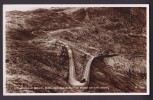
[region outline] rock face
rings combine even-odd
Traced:
[[[32,11],[10,11],[6,13],[6,59],[6,89],[8,93],[67,93],[86,92],[93,93],[97,92],[102,93],[126,92],[130,93],[135,92],[146,92],[146,68],[147,70],[146,61],[146,8],[106,8],[68,8],[46,9],[39,9]],[[69,59],[67,50],[65,48],[59,41],[67,43],[71,48],[73,52],[76,68],[76,76],[78,80],[81,80],[84,72],[85,66],[91,55],[101,54],[102,56],[98,57],[92,62],[90,76],[90,82],[89,86],[82,88],[75,87],[71,87],[68,81]],[[109,57],[108,55],[112,53],[118,56]]]

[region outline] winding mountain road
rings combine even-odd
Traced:
[[[69,58],[69,82],[71,85],[72,86],[80,86],[78,87],[87,86],[89,84],[90,70],[91,64],[95,57],[98,57],[96,56],[92,56],[88,62],[87,61],[86,67],[84,73],[84,75],[81,81],[78,81],[76,78],[75,65],[74,64],[73,53],[71,49],[68,45],[65,45],[66,48],[68,52]]]
[[[68,46],[70,45],[64,42],[65,41],[58,40],[54,40],[54,42],[57,41],[63,44],[66,49],[67,49],[69,58],[69,82],[71,86],[76,87],[82,87],[86,86],[86,88],[89,84],[90,80],[90,68],[92,63],[95,58],[100,57],[98,56],[109,57],[116,56],[116,54],[106,55],[99,54],[93,55],[87,53],[88,56],[90,56],[90,58],[87,63],[85,67],[84,75],[83,76],[81,80],[79,82],[76,78],[76,74],[74,61],[73,56],[73,52],[70,46]]]

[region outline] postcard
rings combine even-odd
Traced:
[[[149,9],[149,5],[145,4],[60,4],[38,4],[4,4],[3,7],[3,95],[18,95],[16,96],[24,95],[149,95],[150,84],[149,83]]]

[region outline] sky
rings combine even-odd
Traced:
[[[50,6],[51,7],[48,6],[44,7],[46,6],[42,7],[36,6],[25,5],[27,6],[19,5],[9,5],[5,6],[5,4],[3,8],[6,10],[4,11],[11,11],[15,10],[22,11],[34,10],[40,8],[44,8],[48,9],[52,7]]]
[[[4,4],[3,7],[5,11],[11,11],[16,10],[23,11],[32,10],[40,8],[44,8],[48,9],[52,7],[145,7],[149,5],[141,4],[123,4],[125,5],[121,4]]]

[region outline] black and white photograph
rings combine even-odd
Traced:
[[[149,47],[149,6],[144,4],[130,5],[131,4],[114,5],[90,4],[86,5],[80,4],[51,5],[39,4],[31,5],[21,4],[15,5],[11,4],[3,5],[3,94],[6,95],[124,95],[149,95]]]

